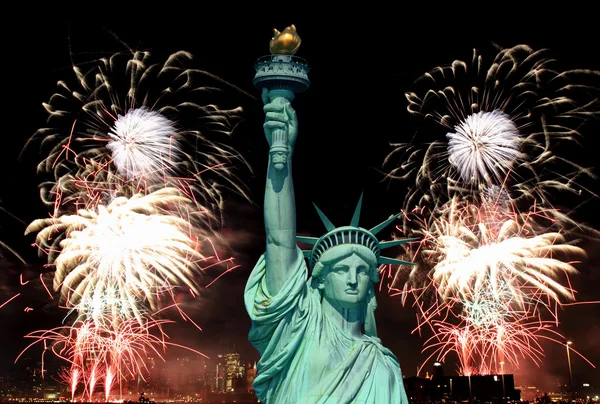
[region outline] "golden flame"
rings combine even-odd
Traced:
[[[287,27],[281,32],[274,28],[274,35],[270,42],[270,50],[271,54],[285,54],[292,55],[296,53],[301,43],[301,40],[296,31],[296,27],[292,24],[293,25]]]

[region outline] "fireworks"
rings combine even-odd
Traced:
[[[165,63],[153,63],[149,52],[120,53],[98,60],[86,71],[74,65],[75,80],[60,80],[57,91],[44,106],[48,113],[47,127],[39,129],[26,145],[26,150],[38,143],[45,156],[37,167],[41,175],[52,174],[41,186],[42,200],[52,207],[56,216],[96,203],[98,199],[89,199],[89,191],[129,197],[139,192],[146,193],[166,186],[179,188],[197,203],[214,213],[214,218],[220,219],[223,189],[228,188],[244,196],[245,188],[234,172],[248,166],[242,156],[236,152],[230,138],[243,113],[239,106],[221,107],[215,103],[224,87],[243,97],[250,97],[232,85],[207,72],[186,67],[193,57],[188,53],[181,51],[170,55]],[[232,104],[223,97],[222,104]]]
[[[530,295],[526,304],[514,297],[510,287],[492,288],[484,286],[477,289],[469,299],[450,299],[449,306],[458,306],[446,316],[435,315],[427,325],[431,327],[433,335],[425,341],[423,352],[428,352],[428,360],[433,357],[438,361],[444,361],[450,354],[455,354],[458,360],[458,372],[463,375],[494,374],[504,373],[506,368],[518,368],[521,360],[526,359],[539,366],[544,358],[543,340],[561,344],[567,339],[556,328],[556,319],[544,320],[538,310],[548,304],[542,300],[537,300],[535,294]],[[581,357],[593,367],[595,366],[578,352]]]
[[[162,326],[173,322],[168,320],[159,320],[147,319],[141,324],[135,319],[115,322],[108,319],[99,323],[92,320],[77,321],[70,326],[58,327],[54,329],[35,331],[24,336],[34,340],[20,355],[35,345],[42,344],[46,350],[67,362],[68,366],[63,372],[62,377],[71,390],[72,400],[74,400],[78,391],[81,400],[87,399],[91,402],[96,392],[102,387],[104,394],[103,400],[107,400],[113,387],[126,380],[143,376],[147,370],[146,358],[151,355],[161,359],[168,346],[181,346],[169,342]]]
[[[598,87],[590,84],[600,74],[594,71],[578,70],[559,71],[548,49],[536,51],[524,44],[499,50],[490,63],[478,49],[474,51],[471,62],[456,60],[451,65],[437,67],[415,81],[414,90],[406,93],[409,113],[423,120],[414,141],[407,143],[396,143],[384,162],[391,178],[414,181],[415,185],[404,201],[404,208],[409,212],[416,206],[431,205],[431,210],[458,194],[463,198],[473,198],[490,186],[502,188],[514,205],[527,211],[531,204],[548,204],[548,195],[555,190],[566,191],[578,195],[586,191],[578,183],[577,178],[593,178],[592,172],[568,158],[568,153],[577,150],[582,134],[578,131],[586,119],[599,116]]]
[[[451,353],[458,357],[458,372],[463,375],[488,374],[496,374],[503,373],[501,363],[505,362],[508,367],[518,367],[520,360],[524,358],[539,364],[543,356],[543,350],[540,339],[562,339],[559,334],[552,330],[553,323],[541,321],[538,316],[532,316],[527,312],[516,312],[512,310],[500,310],[496,308],[482,324],[472,323],[468,309],[457,317],[457,321],[449,321],[435,320],[430,324],[435,334],[424,343],[424,352],[431,351],[429,358],[434,357],[439,361],[445,361]]]
[[[124,176],[127,180],[138,179],[150,184],[158,182],[163,178],[165,169],[169,174],[175,174],[175,170],[171,162],[180,160],[183,154],[176,135],[176,130],[173,123],[158,113],[142,107],[130,110],[123,116],[119,115],[112,130],[108,134],[112,140],[105,145],[112,153],[112,160],[120,175]]]
[[[556,209],[554,205],[556,190],[579,197],[596,197],[578,182],[583,178],[594,179],[593,172],[568,157],[579,145],[585,120],[598,116],[598,87],[591,84],[600,73],[587,70],[558,71],[548,49],[535,51],[525,44],[498,51],[489,65],[481,52],[475,50],[470,63],[458,60],[447,66],[438,67],[421,76],[407,95],[409,114],[422,119],[417,135],[410,143],[397,143],[383,164],[390,167],[389,177],[415,183],[402,202],[405,213],[401,229],[402,237],[418,237],[421,241],[412,244],[409,260],[418,263],[412,269],[400,268],[392,277],[391,292],[415,298],[419,333],[426,325],[433,333],[423,348],[439,361],[454,353],[459,360],[459,372],[466,375],[498,372],[500,362],[518,367],[520,358],[527,358],[538,364],[543,356],[541,337],[558,342],[565,339],[555,329],[559,323],[556,308],[566,301],[574,301],[576,292],[570,287],[569,276],[577,274],[576,263],[586,255],[574,238],[585,233],[598,236],[598,231],[576,221],[574,210]],[[403,159],[402,164],[394,164],[397,158]]]
[[[153,310],[157,309],[157,297],[168,293],[176,286],[183,285],[198,295],[199,291],[194,277],[199,271],[199,265],[205,258],[200,252],[200,241],[195,238],[200,232],[190,222],[174,213],[169,214],[167,206],[179,208],[194,205],[174,188],[164,188],[150,194],[129,198],[119,197],[106,207],[99,205],[97,211],[80,209],[77,215],[64,215],[57,218],[42,219],[35,221],[27,228],[26,232],[37,232],[36,240],[40,246],[48,245],[48,240],[53,240],[54,247],[50,247],[55,254],[50,254],[51,263],[56,267],[54,278],[54,290],[60,290],[62,298],[69,308],[82,303],[93,302],[92,318],[97,318],[96,313],[104,314],[103,305],[119,309],[120,315],[126,318],[140,316],[138,305],[142,302]]]
[[[399,270],[393,283],[409,285],[427,290],[434,290],[443,303],[456,300],[469,303],[482,287],[494,294],[507,287],[512,300],[520,302],[522,306],[531,298],[538,300],[544,295],[547,301],[559,303],[561,299],[574,300],[574,291],[560,282],[577,273],[574,264],[585,256],[585,251],[576,245],[569,243],[560,232],[552,232],[539,228],[540,216],[550,220],[550,212],[532,210],[529,215],[508,212],[495,205],[475,205],[455,198],[433,217],[424,217],[414,213],[415,235],[419,236],[420,241],[412,245],[412,251],[418,264],[407,276]]]
[[[490,211],[485,205],[478,207],[467,204],[461,208],[459,202],[453,200],[450,208],[434,219],[430,228],[423,231],[423,253],[432,264],[431,277],[445,300],[453,292],[459,292],[463,298],[467,298],[484,284],[493,291],[497,291],[504,284],[510,285],[510,293],[523,301],[523,291],[527,289],[525,285],[538,288],[538,293],[544,293],[556,300],[562,297],[573,299],[573,293],[556,280],[563,274],[573,274],[577,272],[571,263],[559,258],[585,256],[584,251],[577,246],[566,244],[563,236],[556,232],[548,232],[537,234],[531,223],[521,222],[524,218],[514,214],[510,216],[504,212]]]
[[[485,183],[483,182],[501,183],[515,162],[522,157],[521,150],[521,140],[517,129],[514,123],[507,115],[500,111],[496,110],[490,112],[480,112],[470,115],[455,128],[456,133],[447,133],[448,143],[449,162],[458,172],[461,179],[466,182]]]
[[[424,351],[432,350],[436,360],[443,360],[452,352],[456,353],[460,363],[459,372],[463,374],[485,374],[499,371],[498,363],[502,361],[517,368],[521,357],[539,363],[543,354],[540,338],[558,338],[556,312],[554,308],[564,300],[573,301],[575,291],[560,282],[577,273],[574,260],[585,256],[585,251],[575,245],[568,244],[560,233],[542,231],[535,226],[536,221],[525,221],[526,216],[499,210],[493,204],[477,206],[455,199],[435,218],[422,218],[420,229],[421,240],[412,251],[420,261],[418,268],[412,271],[406,280],[397,280],[406,287],[412,285],[418,311],[419,331],[426,325],[435,333],[425,343]],[[550,316],[552,320],[544,320],[544,316]],[[542,216],[544,212],[539,211],[535,215]],[[427,296],[433,303],[427,304]]]
[[[192,57],[186,52],[173,53],[163,64],[152,63],[149,52],[121,53],[93,62],[88,72],[74,65],[75,81],[59,81],[57,91],[44,106],[49,114],[46,127],[38,130],[26,145],[26,149],[37,143],[44,157],[38,166],[39,174],[46,177],[40,188],[41,199],[51,208],[50,217],[32,221],[25,234],[35,234],[39,255],[47,258],[49,268],[53,268],[53,289],[60,294],[59,302],[72,325],[26,335],[36,340],[29,348],[40,343],[69,364],[62,377],[74,394],[79,389],[81,397],[90,400],[101,387],[106,400],[115,384],[129,377],[144,376],[143,360],[151,350],[160,358],[158,347],[165,348],[167,344],[162,326],[166,308],[175,307],[184,320],[192,321],[177,305],[176,298],[181,292],[196,296],[202,292],[199,282],[204,269],[231,261],[220,259],[214,244],[223,242],[217,233],[222,222],[223,192],[226,188],[246,198],[245,188],[233,171],[249,166],[236,151],[231,138],[237,124],[241,119],[242,109],[226,98],[218,99],[224,88],[244,97],[249,95],[209,73],[185,67]]]

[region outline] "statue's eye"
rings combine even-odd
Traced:
[[[368,268],[366,267],[362,267],[362,266],[358,268],[358,273],[361,274],[367,274],[368,272]]]
[[[334,267],[334,271],[337,273],[344,273],[348,271],[348,267],[342,266],[338,266],[340,267]]]

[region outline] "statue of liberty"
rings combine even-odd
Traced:
[[[393,353],[382,345],[377,335],[374,313],[376,302],[374,285],[379,279],[378,266],[383,263],[410,263],[380,256],[381,249],[404,243],[410,240],[379,241],[375,235],[399,216],[395,215],[369,230],[358,226],[362,202],[361,195],[349,226],[335,227],[317,207],[318,213],[327,230],[326,234],[319,238],[297,236],[295,202],[292,172],[292,155],[298,132],[298,120],[289,100],[294,97],[281,88],[262,88],[265,116],[264,130],[270,149],[264,199],[264,221],[267,238],[266,251],[259,259],[250,276],[245,289],[245,305],[253,323],[248,338],[261,355],[253,386],[260,401],[267,404],[316,403],[337,403],[408,404],[398,360]],[[302,251],[297,245],[297,241],[313,244],[313,249]]]

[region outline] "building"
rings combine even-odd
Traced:
[[[245,390],[245,386],[241,386],[246,383],[244,379],[245,373],[245,368],[241,365],[240,361],[240,357],[239,353],[228,353],[223,356],[224,360],[224,375],[225,379],[224,386],[224,392],[232,392],[241,391]]]
[[[513,374],[465,376],[445,376],[441,363],[436,363],[431,376],[425,377],[410,377],[404,378],[404,385],[409,400],[413,403],[437,401],[473,401],[477,400],[487,402],[520,401],[520,390],[515,389]]]
[[[227,403],[232,402],[243,403],[258,402],[251,385],[256,375],[256,363],[244,365],[241,362],[239,353],[231,352],[230,353],[217,355],[216,363],[212,369],[207,371],[207,380],[212,380],[212,387],[210,391],[206,396],[206,402],[211,403]]]

